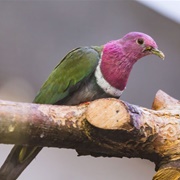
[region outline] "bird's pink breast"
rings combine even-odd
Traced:
[[[128,60],[127,62],[127,54],[124,54],[123,49],[120,43],[117,42],[119,41],[112,41],[104,46],[102,57],[101,64],[100,68],[103,75],[107,82],[112,86],[122,91],[126,86],[129,75],[131,70],[134,63],[134,61]]]

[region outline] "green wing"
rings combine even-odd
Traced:
[[[78,85],[82,83],[86,79],[93,73],[98,63],[100,56],[101,49],[97,47],[91,48],[93,47],[86,47],[82,48],[78,48],[68,53],[66,57],[57,65],[47,80],[41,88],[34,100],[34,103],[53,104],[69,95],[70,91],[73,91],[78,88]],[[0,170],[0,179],[16,179],[26,167],[36,156],[40,151],[43,148],[41,147],[23,146],[15,145],[11,151],[8,157],[3,165]]]
[[[53,104],[69,95],[70,91],[72,91],[77,88],[76,86],[80,84],[84,80],[93,73],[97,65],[100,58],[100,48],[84,47],[79,48],[75,49],[67,54],[61,62],[57,65],[41,88],[39,92],[35,98],[33,102],[43,104]]]

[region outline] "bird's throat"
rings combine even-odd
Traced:
[[[96,82],[99,86],[100,87],[102,88],[105,93],[110,95],[114,97],[120,97],[123,91],[120,90],[114,87],[108,82],[107,81],[104,77],[102,73],[100,67],[101,63],[101,59],[97,67],[95,72]]]
[[[111,47],[106,46],[104,49],[101,59],[100,69],[102,73],[105,80],[112,86],[122,91],[125,89],[129,76],[130,73],[135,62],[133,59],[128,59],[128,55],[127,54],[123,54],[123,51],[120,45],[118,46],[117,47],[117,42],[115,45],[111,44],[109,46]]]
[[[129,76],[130,72],[132,68],[133,67],[127,66],[127,68],[124,64],[124,66],[120,66],[112,67],[113,65],[106,63],[101,63],[101,64],[100,68],[103,75],[103,76],[108,83],[112,86],[122,91],[123,90],[125,89]]]

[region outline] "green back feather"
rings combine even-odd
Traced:
[[[66,55],[63,59],[54,69],[46,81],[42,86],[39,92],[35,98],[33,102],[35,103],[44,104],[54,104],[58,101],[61,100],[69,95],[70,91],[77,89],[78,85],[84,81],[89,76],[93,73],[97,65],[100,58],[101,47],[81,47],[83,48],[78,48],[73,50]],[[20,163],[22,163],[32,155],[37,149],[38,151],[38,147],[30,147],[22,146],[19,153],[19,157],[18,158]]]
[[[41,88],[39,92],[35,98],[33,102],[35,103],[46,104],[53,104],[69,95],[70,91],[72,91],[72,89],[76,89],[77,84],[78,85],[85,80],[89,76],[93,73],[97,65],[100,58],[100,53],[102,49],[102,47],[82,47],[73,50],[67,54],[61,62],[57,65]]]

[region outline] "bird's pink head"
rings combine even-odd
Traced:
[[[145,56],[150,54],[154,54],[159,56],[160,58],[164,59],[164,55],[160,50],[159,52],[158,47],[156,43],[153,39],[153,38],[146,34],[139,32],[131,32],[127,34],[123,37],[123,38],[119,40],[123,50],[125,54],[129,55],[129,58],[132,60],[136,61]]]
[[[112,86],[120,90],[124,90],[126,86],[129,75],[135,62],[141,58],[145,56],[150,54],[154,54],[158,56],[163,59],[164,59],[164,54],[159,50],[157,45],[155,41],[148,35],[143,33],[137,32],[131,32],[127,34],[122,38],[118,40],[111,41],[104,45],[102,56],[102,59],[100,67],[103,76],[108,83]]]

